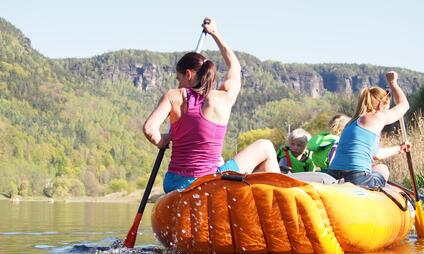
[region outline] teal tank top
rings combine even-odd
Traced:
[[[332,170],[342,170],[365,171],[372,171],[373,158],[379,148],[379,136],[371,131],[364,128],[359,125],[357,120],[345,127],[345,128],[341,135],[335,156],[329,167]]]

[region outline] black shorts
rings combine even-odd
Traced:
[[[342,178],[347,182],[364,187],[373,188],[380,187],[384,187],[386,183],[385,179],[381,174],[377,172],[359,171],[353,171],[335,170],[331,170],[331,169],[327,171],[330,175],[337,179],[341,179]]]

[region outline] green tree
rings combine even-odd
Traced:
[[[129,185],[127,181],[124,179],[115,179],[110,182],[109,186],[112,192],[125,191],[127,191],[129,189]]]
[[[257,129],[246,132],[240,134],[239,137],[237,145],[238,145],[238,150],[240,151],[246,147],[247,146],[259,139],[267,139],[271,141],[274,145],[274,147],[278,147],[285,139],[285,133],[283,130],[275,128],[273,129],[267,128],[263,128],[265,129]]]

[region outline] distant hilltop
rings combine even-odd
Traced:
[[[71,79],[90,83],[107,80],[113,81],[122,80],[129,80],[138,88],[143,91],[171,87],[175,82],[171,76],[175,75],[175,66],[177,59],[185,52],[161,53],[142,50],[119,50],[88,58],[48,59],[32,49],[30,39],[26,38],[22,32],[0,17],[0,30],[1,36],[0,53],[0,61],[15,65],[20,65],[24,59],[18,57],[4,59],[9,55],[22,55],[22,52],[27,52],[26,58],[37,58],[35,59],[25,59],[25,62],[40,61],[47,63],[52,67],[51,72],[60,79],[64,76]],[[417,90],[424,82],[424,74],[406,69],[371,65],[367,64],[286,64],[276,61],[261,61],[254,56],[240,52],[236,52],[242,67],[243,86],[258,92],[265,92],[267,86],[279,87],[314,97],[319,97],[327,91],[342,94],[349,94],[358,92],[362,87],[378,85],[384,87],[386,83],[384,73],[390,70],[396,70],[400,75],[399,82],[408,94]],[[221,74],[225,71],[225,66],[217,51],[205,51],[204,54],[209,58],[218,63],[218,70]]]

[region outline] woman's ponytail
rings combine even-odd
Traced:
[[[192,88],[204,96],[205,96],[209,93],[213,86],[216,81],[216,67],[212,61],[208,60],[203,56],[195,52],[189,52],[182,57],[178,62],[176,68],[177,72],[185,74],[186,70],[188,69],[192,70],[196,72],[196,80],[194,85]]]
[[[386,93],[382,88],[378,87],[374,87],[370,88],[366,87],[361,90],[359,97],[357,106],[356,111],[350,122],[348,124],[352,123],[353,122],[360,117],[364,115],[377,109],[378,106],[382,99],[385,97]]]
[[[197,72],[196,77],[197,75],[197,82],[195,86],[192,88],[200,92],[203,96],[207,96],[210,91],[212,88],[216,80],[216,68],[212,61],[208,60],[205,60],[200,68]]]
[[[347,125],[351,124],[352,123],[358,119],[358,118],[366,113],[366,110],[367,98],[369,95],[369,89],[366,87],[360,91],[357,106],[356,111],[352,118]]]

